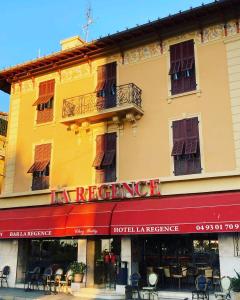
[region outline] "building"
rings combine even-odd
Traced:
[[[7,124],[8,114],[3,112],[0,112],[0,189],[2,185],[4,171],[5,155],[6,142],[7,128]]]
[[[128,274],[138,271],[144,280],[148,271],[154,267],[161,269],[175,265],[193,267],[198,271],[207,267],[224,275],[233,276],[234,269],[239,270],[240,185],[240,129],[239,125],[240,89],[240,67],[239,0],[227,0],[215,2],[86,43],[77,37],[61,41],[62,51],[0,71],[0,89],[10,94],[10,108],[6,168],[0,204],[0,264],[9,264],[11,268],[10,285],[23,283],[23,272],[37,264],[43,268],[49,265],[61,265],[66,269],[70,262],[77,259],[88,263],[86,286],[103,286],[105,278],[103,255],[104,250],[114,251],[118,258],[127,263]],[[117,287],[120,291],[125,282],[119,281]]]

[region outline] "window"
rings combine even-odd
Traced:
[[[33,106],[36,106],[37,112],[37,124],[53,121],[53,104],[54,92],[55,80],[50,80],[40,83],[39,88],[39,95],[38,99],[34,102]]]
[[[0,118],[0,135],[5,136],[6,138],[7,134],[7,131],[8,121],[4,119]]]
[[[201,164],[200,149],[199,140],[198,117],[193,118],[185,119],[173,122],[172,126],[173,134],[173,143],[172,154],[174,161],[174,173],[177,177],[177,175],[183,175],[201,173]]]
[[[98,135],[96,139],[96,156],[93,163],[93,167],[95,167],[96,171],[96,183],[111,182],[112,182],[116,181],[116,133],[109,133],[102,135]]]
[[[180,43],[170,46],[170,67],[169,74],[171,77],[171,94],[173,95],[194,90],[196,89],[195,61],[194,56],[194,40],[190,40],[185,42]]]
[[[49,176],[50,170],[49,172],[50,167],[51,149],[51,144],[44,144],[42,145],[37,145],[35,148],[35,153],[34,162],[33,164],[28,171],[28,173],[32,173],[32,190],[37,190],[48,189],[49,187]]]
[[[97,109],[100,110],[107,108],[115,107],[116,105],[116,62],[106,64],[98,67],[97,72],[97,85],[96,89],[97,97]]]

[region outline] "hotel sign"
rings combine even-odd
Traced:
[[[101,200],[118,200],[125,199],[142,197],[146,198],[147,197],[160,196],[160,183],[159,179],[151,179],[149,180],[145,180],[130,182],[115,183],[96,185],[92,185],[85,187],[78,187],[72,192],[65,190],[67,189],[59,190],[51,190],[51,204],[63,203],[84,202],[94,201]]]

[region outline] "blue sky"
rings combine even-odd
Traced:
[[[86,10],[90,3],[92,10],[92,14],[94,21],[90,28],[88,41],[98,38],[102,36],[133,27],[137,24],[142,24],[177,12],[201,5],[203,2],[207,4],[213,1],[209,0],[14,0],[8,1],[0,0],[1,7],[0,14],[0,69],[11,66],[36,58],[39,52],[41,56],[60,50],[59,40],[76,35],[84,37],[83,26],[86,22]],[[9,101],[9,95],[0,91],[0,111],[8,111]]]

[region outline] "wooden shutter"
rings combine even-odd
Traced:
[[[190,40],[185,42],[180,43],[170,46],[170,68],[169,75],[171,75],[171,90],[172,94],[176,94],[185,92],[193,90],[196,88],[195,63],[194,56],[194,40]]]
[[[105,135],[105,156],[102,165],[105,166],[109,166],[113,164],[116,153],[116,133],[109,133]]]
[[[117,106],[116,105],[116,62],[114,62],[106,65],[106,86],[105,90],[106,96],[105,104],[105,108],[109,108]]]
[[[173,143],[172,156],[181,155],[183,154],[183,151],[186,137],[185,130],[185,125],[184,120],[179,120],[181,121],[174,121],[172,125],[173,131]]]
[[[101,65],[103,66],[99,66],[97,70],[97,85],[95,90],[97,94],[97,98],[96,107],[97,110],[101,110],[104,109],[105,105],[105,90],[104,90],[106,86],[106,75],[107,77],[106,65]]]
[[[172,94],[176,94],[181,92],[182,86],[181,73],[180,75],[181,67],[181,43],[178,44],[170,46],[170,69],[169,73],[171,76],[171,88]]]
[[[186,137],[186,127],[185,120],[177,120],[179,121],[174,121],[172,126],[173,132],[173,143],[172,156],[174,156],[174,173],[176,176],[179,175],[185,174],[185,173],[187,169],[187,163],[184,157],[184,153]]]
[[[186,137],[187,135],[186,141],[186,145],[185,150],[187,165],[187,173],[190,174],[200,173],[201,171],[201,160],[199,142],[199,132],[198,119],[199,118],[196,117],[192,118],[186,119]]]
[[[33,103],[33,106],[36,106],[45,104],[49,102],[54,96],[54,94],[55,80],[53,79],[54,80],[50,80],[43,82],[42,81],[39,85],[39,96],[37,100]]]
[[[97,168],[101,168],[105,153],[105,136],[103,135],[98,135],[96,138],[96,156],[93,163],[93,167]]]
[[[43,144],[41,145],[37,145],[35,148],[34,162],[33,164],[28,171],[28,173],[32,173],[38,171],[44,171],[49,164],[51,159],[51,144]]]
[[[40,145],[37,145],[35,148],[35,161],[39,161],[50,160],[51,156],[51,144],[44,144]]]
[[[39,88],[39,96],[38,98],[33,105],[37,105],[37,124],[39,124],[52,121],[53,119],[53,108],[52,106],[54,94],[55,80],[51,80],[40,83]]]
[[[181,70],[183,73],[183,92],[185,92],[193,90],[196,88],[196,83],[195,68],[194,49],[194,42],[195,41],[191,40],[182,43],[182,61]]]
[[[116,181],[116,137],[117,137],[116,133],[109,133],[104,136],[106,136],[105,141],[105,152],[106,154],[104,158],[103,165],[105,169],[105,182],[112,182]]]

